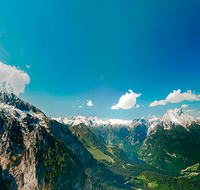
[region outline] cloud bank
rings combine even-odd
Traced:
[[[127,92],[126,94],[121,96],[119,100],[117,105],[114,105],[110,108],[116,110],[121,108],[122,109],[130,109],[134,107],[136,103],[136,98],[137,98],[142,95],[140,93],[138,94],[134,93],[132,90],[128,90],[130,93]]]
[[[23,93],[25,88],[25,85],[30,83],[30,78],[28,74],[27,75],[24,71],[17,69],[14,65],[13,67],[2,63],[1,61],[0,64],[0,90],[5,91],[9,91],[14,93],[17,95],[19,95],[19,93]]]
[[[192,101],[200,101],[200,95],[197,95],[190,90],[189,90],[186,92],[181,93],[181,91],[179,88],[177,91],[175,90],[167,96],[165,100],[156,101],[158,100],[156,100],[148,105],[151,107],[161,105],[166,105],[168,102],[173,103],[177,103],[181,102],[185,100]]]
[[[87,106],[88,105],[89,106],[93,106],[93,104],[91,100],[88,100]]]

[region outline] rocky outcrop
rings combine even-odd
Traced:
[[[60,190],[65,189],[84,189],[87,176],[83,171],[88,170],[93,171],[94,158],[91,155],[78,140],[76,136],[72,134],[68,127],[46,117],[41,111],[30,104],[22,100],[13,94],[12,93],[0,92],[0,163],[2,170],[1,170],[3,181],[10,190],[29,190],[52,189]]]
[[[10,92],[1,91],[0,94],[0,102],[5,104],[13,106],[18,109],[21,110],[29,112],[29,111],[33,111],[35,113],[42,113],[41,111],[32,105],[16,96],[16,95]]]

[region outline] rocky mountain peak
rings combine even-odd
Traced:
[[[160,121],[160,117],[156,117],[154,114],[151,118],[149,118],[148,122],[150,125],[155,122],[159,122]]]
[[[69,116],[71,117],[63,118],[52,118],[60,123],[73,126],[83,123],[88,127],[104,127],[108,128],[113,127],[122,127],[133,128],[138,125],[147,125],[147,123],[143,118],[141,119],[128,120],[116,119],[109,119],[111,118],[106,119],[102,119],[95,117],[89,117],[89,118],[82,116],[73,116],[75,117]]]
[[[0,103],[3,104],[9,105],[14,107],[22,111],[30,112],[31,111],[35,113],[41,113],[41,111],[32,105],[25,101],[20,98],[13,93],[5,91],[0,91]]]
[[[177,109],[177,108],[173,110],[168,110],[166,114],[165,113],[161,119],[161,121],[166,129],[169,128],[170,125],[177,126],[175,125],[180,125],[186,128],[187,126],[191,125],[192,122],[197,120],[195,118],[189,115],[185,112],[182,111],[182,109]]]
[[[168,110],[166,114],[170,115],[174,114],[172,115],[180,116],[185,113],[183,111],[181,108],[175,108],[173,111],[172,109]]]
[[[54,189],[81,189],[76,186],[79,185],[83,185],[84,178],[85,175],[83,171],[87,168],[93,167],[91,164],[94,160],[92,156],[78,140],[76,136],[72,134],[68,127],[46,117],[43,112],[32,105],[21,99],[14,94],[9,92],[0,92],[0,172],[0,179],[1,177],[1,173],[6,184],[9,189],[33,190],[38,189],[49,189],[50,180],[54,182]],[[56,164],[62,160],[62,164],[58,167],[54,164],[54,159]],[[69,175],[65,173],[68,169],[72,172]],[[55,168],[60,168],[60,166],[63,168],[55,172]],[[49,175],[53,175],[55,177],[49,177]]]
[[[163,126],[164,130],[168,130],[171,129],[172,126],[175,126],[180,125],[187,129],[187,127],[191,125],[194,121],[194,123],[199,123],[199,120],[189,115],[180,108],[176,108],[173,110],[171,109],[166,112],[161,119],[155,122],[154,123],[153,121],[148,130],[148,134],[153,130],[155,129],[158,124],[161,124]]]

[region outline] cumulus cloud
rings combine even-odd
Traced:
[[[173,103],[177,103],[181,102],[185,100],[192,101],[200,101],[200,95],[197,95],[190,90],[189,90],[186,92],[181,93],[181,91],[179,88],[177,91],[175,90],[167,96],[165,100],[161,100],[159,101],[155,100],[155,101],[149,104],[150,107],[160,105],[166,105],[167,103],[168,102]]]
[[[93,106],[93,104],[91,100],[88,100],[87,103],[88,106]]]
[[[185,104],[184,104],[180,107],[183,108],[187,108],[189,106]]]
[[[166,105],[167,104],[166,100],[162,100],[158,101],[156,99],[154,102],[150,103],[149,107],[150,106],[151,107],[159,105]]]
[[[134,93],[132,90],[128,90],[130,93],[127,92],[126,94],[121,96],[117,105],[114,105],[110,108],[116,110],[121,108],[124,109],[130,109],[134,107],[136,103],[136,98],[137,98],[142,95],[140,93],[138,94]]]
[[[17,95],[19,95],[19,93],[23,93],[25,88],[25,85],[30,83],[30,78],[28,74],[27,75],[24,71],[17,69],[14,65],[13,67],[2,63],[1,61],[0,64],[0,90],[5,91],[9,91],[14,93]]]
[[[83,106],[79,106],[78,108],[83,108]]]
[[[139,108],[141,106],[138,104],[137,103],[136,108]]]
[[[175,89],[172,94],[171,92],[167,97],[166,100],[167,102],[176,103],[181,102],[185,100],[192,101],[200,101],[200,95],[197,95],[190,90],[189,90],[186,92],[181,93],[181,92],[180,88],[179,90],[176,91]]]

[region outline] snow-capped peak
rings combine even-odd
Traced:
[[[22,111],[26,111],[27,112],[31,111],[35,113],[41,113],[41,111],[32,105],[25,101],[20,98],[14,94],[10,92],[4,91],[0,91],[0,103],[1,103],[12,106]]]
[[[0,91],[0,114],[3,116],[15,118],[18,122],[23,124],[22,120],[23,121],[26,118],[28,118],[30,126],[31,125],[36,125],[47,126],[45,123],[45,119],[46,117],[43,112],[38,109],[32,105],[16,96],[16,95],[10,92]]]
[[[108,127],[113,126],[111,127],[120,126],[124,126],[128,127],[133,128],[133,126],[144,123],[146,123],[146,121],[144,119],[132,120],[113,119],[108,118],[106,119],[102,119],[95,117],[89,117],[89,118],[82,116],[73,116],[75,117],[70,116],[72,117],[62,118],[51,118],[61,123],[73,126],[73,125],[77,125],[81,123],[83,123],[87,126],[90,127]]]
[[[148,123],[151,124],[155,122],[159,122],[160,121],[160,117],[156,117],[154,114],[150,119],[149,117]]]
[[[178,108],[180,109],[175,108],[174,110],[168,110],[166,114],[165,113],[161,119],[162,124],[163,122],[164,129],[168,129],[170,126],[171,125],[175,125],[173,126],[180,125],[186,128],[187,126],[191,125],[192,122],[197,120],[195,118],[182,111],[182,109]]]
[[[152,130],[156,129],[155,128],[158,124],[162,124],[165,130],[168,130],[172,127],[170,126],[175,126],[180,125],[186,128],[191,125],[192,122],[198,123],[199,122],[198,119],[195,118],[191,116],[186,113],[181,109],[176,108],[173,110],[171,109],[167,111],[159,121],[155,122],[152,123],[148,129],[148,135]],[[151,119],[150,121],[152,121]]]

